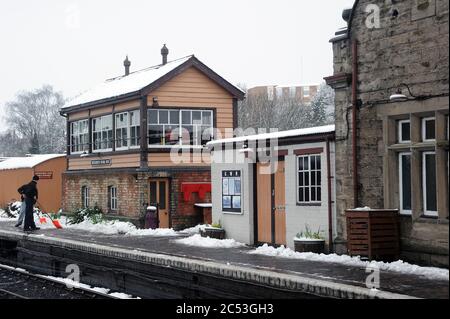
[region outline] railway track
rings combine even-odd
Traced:
[[[29,273],[25,270],[17,269],[4,265],[0,265],[0,299],[117,299],[119,298],[91,289],[80,287],[69,287],[64,283],[58,280],[41,275]]]

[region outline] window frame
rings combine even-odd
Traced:
[[[242,215],[244,211],[242,206],[243,202],[243,195],[242,170],[222,170],[221,173],[221,204],[222,212],[228,214]],[[234,180],[239,180],[240,186],[240,194],[226,194],[224,191],[224,179],[228,180],[227,186],[229,192],[229,180],[233,179]],[[230,197],[230,208],[224,208],[224,196]],[[234,197],[240,197],[240,208],[235,208],[233,204],[234,202]],[[224,176],[228,174],[229,176]]]
[[[432,116],[433,117],[428,117],[422,118],[421,124],[422,126],[422,131],[421,129],[422,135],[422,141],[425,142],[435,142],[436,140],[436,117]],[[435,137],[434,139],[427,139],[426,136],[426,122],[428,122],[429,121],[434,121],[435,123],[434,131]]]
[[[89,151],[89,119],[81,119],[83,120],[79,120],[70,122],[70,154],[81,154],[85,152]],[[86,124],[87,132],[83,133],[79,133],[78,128],[81,122],[86,122]],[[74,124],[77,124],[77,132],[76,136],[79,143],[75,144],[73,142],[73,138],[75,135],[73,134]],[[82,135],[87,135],[87,140],[86,138],[87,143],[80,143]],[[73,148],[75,146],[80,150],[74,151]]]
[[[90,200],[90,194],[89,187],[85,185],[81,187],[81,194],[82,204],[82,208],[85,209],[89,208]]]
[[[297,205],[322,205],[323,199],[322,193],[323,189],[322,183],[323,171],[322,158],[322,154],[314,153],[316,154],[304,154],[296,156],[296,201]],[[300,172],[308,172],[309,180],[309,186],[300,186],[299,176]],[[311,201],[311,191],[312,187],[319,188],[320,190],[320,201]],[[300,188],[307,188],[309,193],[309,201],[300,201],[299,194]],[[320,172],[320,179],[318,185],[311,185],[311,171]],[[311,170],[311,157],[318,157],[320,164],[320,169]],[[304,170],[300,171],[299,162],[300,158],[308,158],[308,170]],[[316,196],[317,199],[317,193]]]
[[[118,199],[117,190],[118,192],[117,186],[112,185],[108,187],[109,201],[109,209],[112,211],[117,211],[118,209]]]
[[[132,139],[131,134],[132,128],[136,128],[137,126],[139,129],[136,131],[138,132],[140,131],[140,111],[138,110],[130,110],[132,111],[127,111],[116,113],[114,115],[114,121],[115,126],[114,135],[114,140],[115,150],[120,151],[140,148],[140,134],[137,138],[137,145],[131,145]],[[117,144],[118,143],[117,132],[118,129],[124,129],[122,128],[126,128],[127,132],[127,136],[126,140],[127,142],[127,146],[122,146],[118,147]],[[117,117],[126,114],[127,116],[126,127],[118,127],[117,122]],[[132,118],[131,114],[135,114],[139,117],[138,124],[139,125],[132,125]]]
[[[412,206],[410,210],[404,210],[403,207],[403,166],[402,157],[405,156],[410,156],[412,161],[412,153],[410,152],[401,152],[398,154],[399,166],[399,202],[400,210],[399,210],[401,215],[410,216],[412,215]],[[412,204],[412,184],[411,187],[411,195],[410,193],[411,201],[411,206]],[[412,178],[412,174],[410,173],[410,174]]]
[[[427,208],[427,187],[426,160],[426,156],[429,155],[434,155],[435,157],[435,170],[436,168],[436,152],[434,151],[424,151],[426,152],[422,152],[422,188],[423,208],[423,212],[424,216],[429,217],[438,217],[438,210],[439,210],[438,206],[436,211],[429,211]],[[438,205],[437,198],[437,193],[436,196],[436,205]],[[437,187],[437,180],[435,180],[436,185]]]
[[[165,135],[165,126],[178,126],[179,135],[177,143],[172,145],[164,144],[149,144],[149,133],[147,139],[148,148],[153,149],[167,148],[168,149],[176,147],[198,148],[202,148],[204,146],[201,144],[197,144],[198,139],[202,142],[202,135],[205,130],[210,129],[211,131],[211,137],[210,141],[214,139],[214,109],[176,108],[160,108],[156,109],[152,108],[153,109],[148,109],[148,115],[150,111],[156,111],[158,115],[157,124],[148,122],[147,125],[147,133],[150,126],[162,126]],[[168,119],[168,123],[160,123],[160,117],[159,115],[161,111],[166,111],[170,114],[171,111],[178,111],[178,124],[171,124],[170,117],[169,115]],[[192,126],[193,144],[185,144],[183,141],[183,126]],[[200,112],[201,115],[200,124],[195,124],[192,118],[192,112]],[[183,123],[182,118],[183,112],[190,112],[190,124]],[[203,124],[203,117],[205,112],[208,112],[210,116],[210,124]],[[202,127],[207,127],[206,129],[202,129]],[[198,136],[200,127],[200,136]]]
[[[397,129],[398,137],[398,143],[403,144],[407,144],[411,143],[411,121],[410,119],[407,119],[403,120],[399,120],[397,125],[398,125]],[[405,140],[403,139],[402,128],[402,124],[406,124],[404,123],[408,123],[410,127],[410,138],[409,140]]]
[[[311,88],[308,86],[304,86],[303,89],[303,97],[305,98],[309,98],[311,95]]]
[[[108,114],[106,115],[101,116],[93,118],[92,119],[92,138],[91,136],[92,144],[92,153],[108,152],[113,150],[113,148],[115,141],[115,133],[113,129],[115,117],[113,114]],[[107,131],[112,131],[110,143],[111,141],[111,148],[103,148],[95,149],[96,143],[95,145],[94,137],[95,133],[99,133],[100,132],[102,136],[104,131],[105,132],[109,132]],[[104,130],[103,127],[103,119],[107,117],[111,117],[111,128],[108,130]],[[94,121],[100,119],[101,121],[101,129],[100,131],[96,130],[94,130]],[[100,148],[103,143],[102,138],[100,142]],[[108,140],[106,140],[105,144],[108,144]]]

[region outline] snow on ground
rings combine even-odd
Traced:
[[[267,256],[287,258],[330,263],[336,263],[345,265],[365,268],[369,266],[379,268],[380,270],[397,272],[407,274],[423,276],[429,279],[442,280],[449,280],[449,270],[445,269],[430,267],[423,267],[407,263],[400,260],[395,262],[390,263],[373,261],[364,261],[359,257],[353,257],[346,255],[342,255],[330,254],[330,255],[310,253],[299,253],[283,246],[277,248],[271,247],[266,244],[265,245],[257,248],[249,252],[251,254],[265,255]]]
[[[185,233],[190,235],[199,234],[201,230],[205,230],[205,228],[209,225],[197,225],[197,226],[185,229],[180,231],[180,233]]]
[[[63,223],[63,227],[71,229],[81,230],[98,233],[109,235],[115,235],[119,234],[129,236],[178,236],[179,234],[172,229],[138,229],[136,226],[129,222],[125,222],[116,220],[105,221],[95,224],[90,221],[89,218],[78,224],[72,225],[68,224],[64,216],[62,219]]]
[[[92,291],[109,295],[117,298],[124,299],[140,299],[139,297],[137,298],[133,298],[133,296],[123,293],[116,292],[112,293],[110,293],[110,289],[106,288],[96,287],[92,287],[89,285],[78,282],[68,278],[64,278],[51,276],[42,276],[65,284],[69,287],[83,288],[84,289]]]
[[[203,237],[198,234],[193,235],[193,236],[176,240],[175,242],[178,243],[190,246],[194,246],[208,248],[236,248],[245,246],[245,244],[237,242],[233,239],[227,239],[221,240],[207,237]]]

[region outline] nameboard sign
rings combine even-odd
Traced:
[[[37,171],[39,172],[35,172],[35,176],[36,174],[41,180],[44,179],[52,179],[53,177],[53,172],[51,171]]]
[[[102,159],[100,160],[92,160],[91,163],[92,166],[107,166],[111,165],[111,159]]]

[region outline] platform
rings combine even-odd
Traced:
[[[366,288],[365,283],[367,276],[365,269],[337,264],[271,257],[262,255],[249,254],[251,247],[225,249],[192,247],[177,243],[173,240],[183,237],[145,237],[114,235],[106,235],[70,229],[59,230],[53,229],[40,230],[32,234],[27,234],[14,227],[14,222],[0,222],[0,242],[17,243],[18,256],[14,257],[18,264],[34,263],[35,267],[46,264],[46,260],[52,259],[52,271],[61,272],[61,264],[73,262],[78,263],[85,269],[84,273],[88,284],[95,283],[95,275],[112,273],[106,280],[115,286],[110,289],[118,289],[136,295],[145,291],[144,281],[152,282],[152,293],[142,297],[192,298],[196,296],[200,298],[213,297],[287,298],[317,297],[328,298],[449,298],[448,281],[442,280],[432,280],[419,276],[382,271],[380,275],[380,290],[374,291]],[[133,291],[133,283],[142,285]]]

